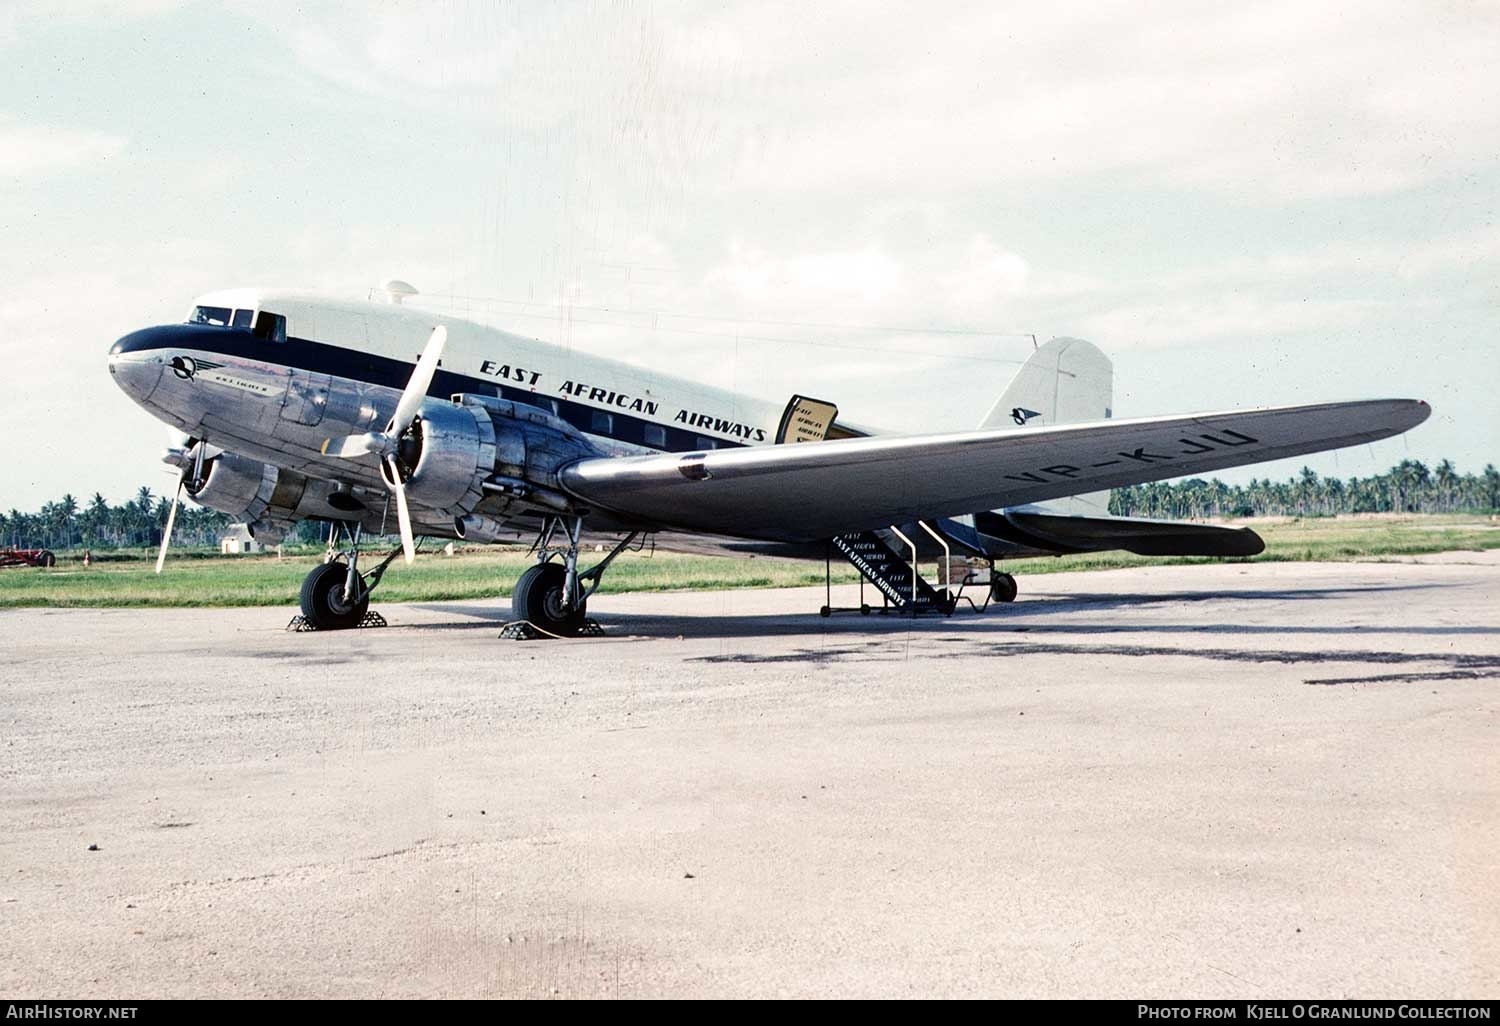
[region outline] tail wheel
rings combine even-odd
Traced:
[[[576,634],[584,625],[586,617],[586,602],[570,607],[563,603],[566,581],[566,570],[560,563],[550,562],[531,567],[520,576],[513,590],[512,597],[513,616],[547,632],[562,635]]]
[[[364,618],[368,610],[369,594],[363,587],[363,582],[356,582],[356,592],[352,602],[344,599],[344,586],[348,573],[348,566],[341,561],[318,565],[304,580],[300,595],[301,611],[308,623],[321,629],[343,629],[356,627]]]
[[[1008,603],[1014,601],[1018,594],[1018,586],[1014,577],[1007,573],[1000,573],[993,576],[991,583],[991,597],[993,601]]]

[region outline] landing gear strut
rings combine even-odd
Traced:
[[[587,600],[599,587],[604,572],[613,560],[635,540],[639,532],[631,532],[596,565],[584,571],[578,571],[578,548],[583,518],[576,516],[547,516],[537,544],[538,563],[525,571],[517,581],[512,594],[513,616],[548,634],[560,636],[577,635],[586,625]]]
[[[305,578],[300,593],[300,606],[305,623],[310,627],[321,630],[347,629],[359,626],[367,616],[370,595],[391,563],[403,551],[399,546],[367,574],[359,574],[358,565],[361,528],[358,523],[335,522],[330,535],[327,560],[313,569]],[[341,533],[347,540],[347,547],[336,551],[335,544]]]

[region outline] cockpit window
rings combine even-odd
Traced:
[[[233,314],[231,323],[234,328],[250,328],[254,311],[247,309],[236,309]]]
[[[254,336],[275,343],[283,343],[286,338],[286,317],[262,310],[257,316],[254,327]]]
[[[187,323],[220,326],[228,326],[233,312],[228,308],[205,306],[196,306]]]

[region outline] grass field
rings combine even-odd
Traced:
[[[321,559],[321,553],[232,557],[174,552],[161,576],[154,575],[154,553],[113,553],[84,568],[75,554],[59,553],[58,566],[47,570],[28,568],[0,570],[0,607],[221,606],[294,605],[304,574]],[[1249,522],[1266,539],[1268,551],[1250,561],[1311,561],[1372,559],[1442,551],[1500,549],[1500,526],[1481,516],[1381,516]],[[821,585],[823,564],[761,557],[685,555],[659,552],[622,555],[605,576],[602,593]],[[505,595],[530,560],[521,550],[481,549],[452,555],[422,554],[413,566],[394,564],[376,594],[387,602],[491,598]],[[1211,562],[1204,559],[1151,559],[1121,553],[1010,561],[1003,568],[1019,576],[1083,569],[1104,569],[1170,563]],[[858,580],[852,567],[834,565],[834,583]]]

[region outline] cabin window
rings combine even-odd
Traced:
[[[225,308],[209,306],[195,306],[188,322],[194,324],[221,326],[228,326],[232,312],[229,308]]]
[[[261,311],[256,318],[253,332],[256,337],[274,343],[283,343],[286,338],[286,318],[282,315]]]
[[[651,448],[666,449],[666,431],[663,426],[648,423],[644,428],[643,443]]]
[[[699,436],[695,438],[695,449],[702,450],[714,450],[718,448],[718,441],[707,437]]]
[[[601,411],[593,411],[591,417],[591,431],[597,434],[608,435],[613,435],[613,414]]]
[[[254,311],[249,309],[238,309],[234,311],[231,322],[231,326],[237,328],[250,328]]]

